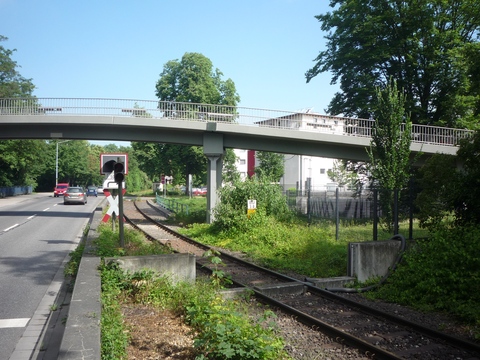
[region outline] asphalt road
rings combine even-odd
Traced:
[[[9,359],[23,335],[30,320],[49,289],[55,275],[70,252],[76,248],[82,236],[83,231],[95,207],[103,200],[103,196],[96,197],[89,197],[87,205],[63,205],[63,198],[54,198],[52,193],[21,196],[12,198],[0,199],[0,360]]]

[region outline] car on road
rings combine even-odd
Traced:
[[[92,185],[87,187],[87,193],[86,191],[87,196],[93,196],[97,197],[98,195],[97,187]]]
[[[85,190],[81,187],[75,186],[77,187],[68,187],[65,193],[64,194],[64,205],[69,204],[76,203],[85,205],[87,202],[87,195]]]
[[[55,188],[54,191],[54,197],[56,197],[63,196],[65,192],[69,186],[69,184],[67,183],[58,183]]]

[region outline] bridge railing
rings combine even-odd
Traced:
[[[158,119],[164,119],[224,123],[239,125],[318,132],[330,134],[371,138],[374,120],[325,115],[309,112],[297,112],[277,110],[182,102],[147,100],[120,99],[84,98],[2,98],[0,102],[0,115],[75,115],[132,117]],[[412,141],[416,142],[447,146],[457,146],[460,140],[470,137],[473,132],[465,129],[454,129],[414,124],[412,128]]]

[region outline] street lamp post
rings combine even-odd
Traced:
[[[67,142],[72,140],[64,140],[66,141],[61,141],[56,143],[56,176],[55,187],[58,183],[58,154],[59,144]]]

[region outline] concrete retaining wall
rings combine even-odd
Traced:
[[[119,264],[121,269],[132,273],[147,270],[151,270],[163,276],[170,277],[173,283],[184,281],[195,282],[196,276],[196,265],[195,256],[191,254],[168,254],[164,255],[134,256],[126,256],[119,258],[105,258],[106,263],[110,263],[113,262]]]
[[[356,277],[360,282],[364,282],[369,279],[375,277],[382,277],[387,274],[389,269],[393,266],[401,248],[401,241],[397,240],[389,240],[385,241],[377,241],[353,243],[349,243],[348,252],[348,276]]]

